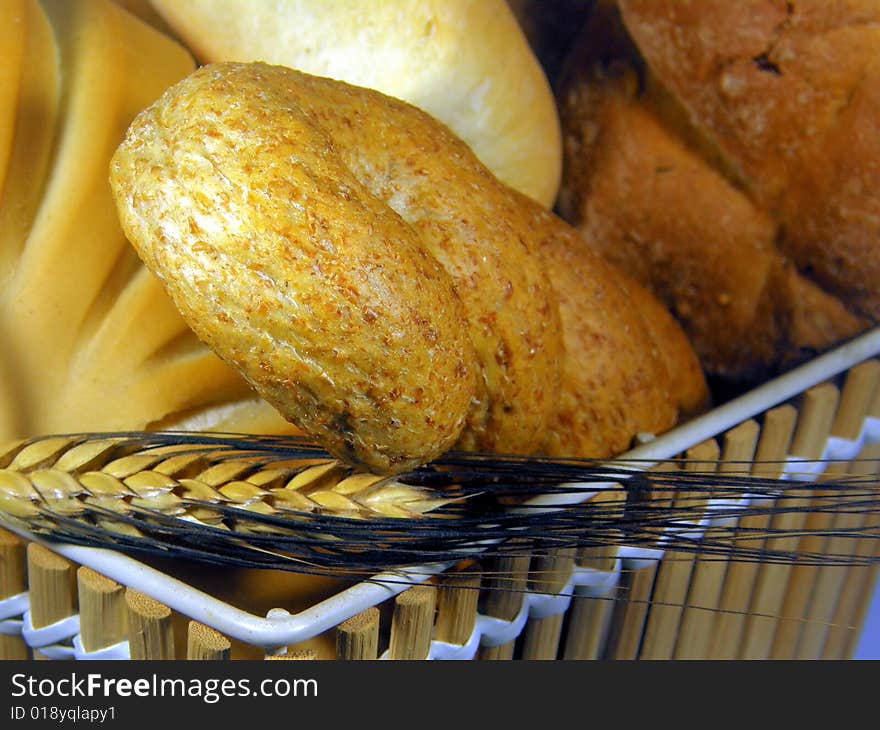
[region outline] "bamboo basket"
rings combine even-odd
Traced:
[[[447,565],[428,565],[358,581],[294,614],[277,607],[260,616],[252,611],[246,594],[234,605],[141,561],[104,549],[46,543],[25,533],[0,530],[0,659],[220,659],[264,657],[268,659],[625,659],[750,658],[842,659],[854,655],[876,581],[876,567],[796,565],[773,562],[728,562],[662,548],[663,544],[563,550],[537,556],[499,557],[458,571]],[[650,439],[621,458],[659,463],[683,455],[686,468],[698,470],[710,464],[725,472],[815,483],[802,511],[750,516],[723,518],[738,540],[775,526],[804,531],[803,536],[767,537],[765,547],[832,554],[854,550],[871,559],[875,540],[851,541],[845,530],[878,530],[878,517],[853,511],[832,514],[817,508],[829,495],[822,490],[822,478],[877,467],[880,450],[880,328],[655,439]],[[713,524],[720,500],[709,491],[703,497],[705,524]]]

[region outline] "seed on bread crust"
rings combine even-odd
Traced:
[[[399,472],[432,459],[451,447],[463,429],[475,387],[476,363],[459,301],[447,272],[426,251],[414,229],[365,189],[337,155],[332,140],[280,87],[261,83],[257,66],[222,64],[201,69],[171,89],[134,121],[111,164],[111,181],[123,228],[149,268],[160,278],[191,328],[290,420],[316,438],[332,454],[374,472]]]

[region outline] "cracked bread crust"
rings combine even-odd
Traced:
[[[868,78],[879,52],[878,3],[751,0],[745,3],[620,0],[617,19],[604,2],[604,15],[595,17],[570,65],[561,96],[566,165],[559,209],[591,245],[653,289],[683,324],[709,373],[744,384],[761,380],[863,330],[880,312],[879,205],[868,181],[877,178],[880,153],[868,130],[878,128],[880,107]],[[617,36],[612,44],[595,33],[600,26],[604,35]]]
[[[652,72],[688,111],[697,128],[722,150],[726,163],[736,170],[750,198],[780,224],[779,247],[806,274],[858,315],[880,318],[880,202],[876,193],[880,156],[876,130],[880,124],[880,4],[874,0],[753,0],[731,3],[720,0],[668,3],[645,0],[620,0],[622,19]]]

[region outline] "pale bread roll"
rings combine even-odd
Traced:
[[[555,201],[561,168],[561,147],[557,113],[549,85],[516,20],[504,0],[360,0],[283,0],[271,3],[246,0],[153,0],[153,5],[202,63],[225,61],[263,61],[381,91],[421,108],[446,124],[472,148],[482,162],[504,182],[548,207]]]
[[[61,432],[141,429],[162,425],[184,428],[219,428],[231,431],[290,432],[295,429],[255,397],[246,384],[195,338],[152,275],[142,266],[119,226],[108,180],[109,158],[134,115],[195,67],[187,50],[107,0],[11,0],[0,3],[0,189],[0,332],[4,333],[0,362],[0,438],[7,439]]]

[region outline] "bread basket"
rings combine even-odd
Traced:
[[[142,560],[100,548],[44,541],[15,525],[0,534],[0,657],[73,659],[235,658],[239,657],[439,659],[844,658],[856,653],[876,576],[876,516],[872,510],[823,509],[829,499],[821,484],[826,475],[876,473],[880,427],[880,330],[873,330],[661,436],[641,435],[641,444],[618,459],[643,469],[675,459],[721,472],[761,474],[797,491],[804,508],[773,515],[752,510],[754,499],[741,495],[734,499],[707,493],[693,525],[672,527],[648,541],[498,556],[484,561],[475,552],[466,566],[448,561],[369,577],[353,574],[337,581],[277,583],[277,576],[248,568],[228,578],[223,572],[163,561]],[[151,387],[161,386],[164,414],[230,398],[259,422],[266,412],[252,409],[240,384],[187,331],[147,277],[135,273],[135,257],[118,235],[116,264],[61,293],[57,308],[82,330],[35,318],[26,303],[43,279],[35,275],[8,313],[33,336],[24,364],[32,369],[58,365],[57,390],[71,401],[60,408],[50,388],[35,388],[45,420],[41,434],[70,428],[55,417],[66,411],[76,414],[85,430],[112,410],[124,417],[126,403],[143,409],[156,403]],[[127,95],[126,84],[100,73],[100,57],[73,32],[63,38],[63,52],[76,60],[78,87],[58,116],[75,120],[88,115],[96,88],[118,101],[111,124],[122,125],[149,100]],[[113,16],[139,45],[159,44],[169,66],[145,94],[153,96],[187,71],[189,60],[143,27],[119,20],[107,3],[84,1],[75,11],[101,54],[111,47]],[[60,241],[74,240],[97,252],[101,237],[84,225],[64,193],[63,215],[37,226],[33,272],[77,273],[79,261],[58,256]],[[717,560],[702,542],[711,529],[738,539],[759,534],[760,558],[743,561]],[[105,359],[120,367],[76,382],[80,390],[64,390],[64,356],[46,358],[46,347],[71,350],[71,362]],[[105,385],[128,384],[130,354],[136,363],[168,361],[159,376],[144,368],[142,381],[128,390]],[[32,159],[14,159],[14,165],[49,171],[52,135],[44,135]],[[84,210],[90,199],[78,165],[69,164],[61,171],[83,184],[48,186],[50,194],[73,188],[87,193],[73,198]],[[24,79],[39,78],[32,86],[50,93],[49,66],[22,64]],[[166,328],[142,354],[131,345],[155,319]],[[37,23],[27,41],[32,49],[50,46],[48,26]],[[801,563],[773,560],[776,551],[800,552],[818,559]],[[85,128],[72,122],[61,136],[73,151]],[[184,376],[202,388],[189,402],[178,386]],[[691,552],[668,548],[676,534],[699,546]],[[543,501],[534,506],[566,511],[576,499]],[[608,483],[591,501],[625,491],[616,483]],[[88,184],[103,184],[103,167],[96,163]],[[45,0],[56,17],[68,10],[61,2]],[[158,411],[140,425],[163,428]],[[117,401],[108,406],[98,396],[115,391]],[[131,319],[117,302],[135,302]],[[833,565],[838,554],[850,554],[849,564]],[[108,150],[121,129],[105,133]],[[99,295],[104,278],[117,290]],[[74,330],[80,339],[69,344],[64,338]]]
[[[128,602],[128,609],[162,625],[174,611],[190,619],[189,656],[216,645],[224,646],[224,636],[270,655],[302,653],[322,657],[307,642],[320,635],[336,637],[337,651],[391,658],[471,659],[476,656],[505,658],[616,658],[729,657],[738,657],[840,658],[852,656],[859,646],[860,632],[873,591],[876,568],[863,565],[849,567],[714,561],[666,553],[663,549],[621,545],[612,552],[541,556],[529,563],[507,566],[524,591],[489,591],[477,602],[478,575],[450,571],[450,565],[430,565],[356,582],[293,614],[277,607],[260,616],[251,611],[248,596],[218,598],[138,560],[101,549],[51,543],[52,552],[109,579],[109,585],[153,600]],[[880,431],[880,330],[874,330],[624,455],[623,459],[662,461],[683,453],[708,461],[721,453],[721,463],[741,463],[754,453],[777,454],[779,480],[787,482],[817,481],[830,464],[874,463]],[[28,591],[8,595],[0,604],[3,635],[47,657],[76,659],[183,656],[171,644],[122,641],[86,651],[79,629],[95,620],[74,612],[48,625],[35,627],[28,607],[48,585],[41,581]],[[819,540],[818,549],[834,553],[833,538],[805,534],[804,540]],[[716,506],[706,513],[704,525],[732,517]],[[80,611],[96,606],[84,598],[80,583]],[[391,626],[376,610],[376,606],[392,613]],[[803,519],[824,519],[819,511]]]

